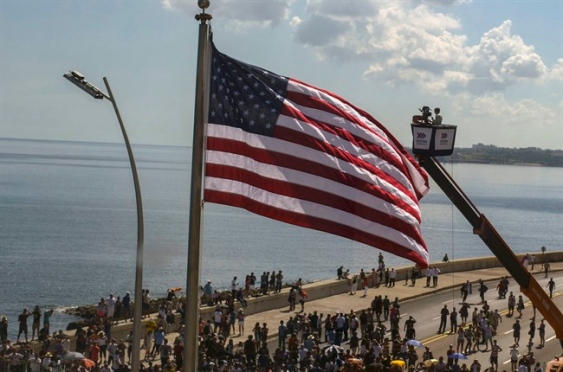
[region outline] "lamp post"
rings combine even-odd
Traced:
[[[136,198],[137,220],[137,243],[134,299],[133,334],[132,361],[131,370],[137,372],[140,368],[140,351],[141,329],[142,305],[142,286],[143,264],[144,231],[143,218],[143,212],[140,185],[133,153],[124,124],[108,81],[106,77],[103,78],[108,94],[105,93],[85,80],[85,77],[77,71],[70,71],[62,76],[96,99],[106,99],[112,103],[116,115],[121,129],[127,150],[133,177]]]

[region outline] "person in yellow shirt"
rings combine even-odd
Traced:
[[[149,317],[149,319],[146,324],[146,332],[148,333],[152,333],[156,330],[157,326],[156,321],[152,318]]]

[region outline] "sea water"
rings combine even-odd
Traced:
[[[17,331],[17,316],[26,307],[31,309],[36,305],[57,309],[51,321],[52,329],[63,329],[73,318],[62,311],[65,307],[92,304],[112,293],[119,297],[134,289],[137,236],[136,202],[130,166],[125,145],[111,144],[0,139],[0,314],[8,315],[10,335],[13,339]],[[336,277],[336,268],[341,265],[353,272],[376,267],[379,250],[339,237],[278,222],[239,209],[206,203],[204,211],[201,281],[211,280],[217,289],[228,288],[234,275],[242,282],[251,271],[258,276],[265,271],[282,270],[286,281],[313,281]],[[481,212],[485,214],[516,253],[539,253],[543,245],[549,250],[561,250],[563,238],[563,168],[446,163],[445,167]],[[186,286],[191,148],[136,145],[134,151],[141,186],[145,230],[143,287],[149,289],[154,296],[164,296],[168,288]],[[423,216],[422,229],[432,261],[440,261],[446,252],[451,259],[492,255],[484,243],[472,233],[472,228],[438,187],[432,183],[430,193],[421,200]],[[387,266],[405,266],[413,263],[383,252]]]

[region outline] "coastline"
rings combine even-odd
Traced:
[[[446,262],[433,262],[430,266],[440,269],[440,275],[462,273],[474,271],[500,268],[504,268],[495,255],[468,259],[463,259]],[[268,295],[255,295],[248,298],[248,305],[244,310],[247,316],[287,307],[287,295],[292,283],[285,283],[281,293]],[[339,279],[326,279],[303,284],[303,288],[308,292],[307,302],[328,298],[349,292],[348,280]],[[547,259],[551,264],[563,262],[563,251],[556,251],[537,256],[536,266],[540,267]],[[120,320],[124,323],[118,323],[112,333],[118,332],[119,337],[126,337],[132,327],[132,322]],[[200,317],[205,320],[211,319],[216,308],[215,306],[200,305]],[[397,282],[404,281],[406,272],[411,270],[413,266],[397,267]],[[166,298],[159,298],[151,301],[151,314],[157,313],[159,305],[166,302]],[[96,305],[87,305],[82,308],[87,308],[91,311],[95,311]],[[75,328],[65,330],[69,334],[73,334]],[[175,314],[177,323],[181,322],[179,314]],[[522,259],[525,254],[518,254],[517,258]],[[181,297],[176,300],[180,303],[185,297]],[[240,302],[235,302],[236,307],[240,307]],[[224,291],[223,294],[230,294],[230,291]],[[143,320],[143,325],[149,320]],[[256,289],[253,293],[259,293]],[[66,311],[72,311],[72,307]],[[360,285],[358,290],[362,290]],[[471,281],[477,282],[477,279]]]

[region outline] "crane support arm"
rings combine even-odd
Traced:
[[[536,308],[553,328],[558,339],[563,343],[563,315],[529,271],[523,266],[518,258],[490,222],[475,206],[437,160],[433,157],[417,155],[419,162],[442,190],[473,227],[473,232],[480,237],[520,286],[522,293],[528,297]]]

